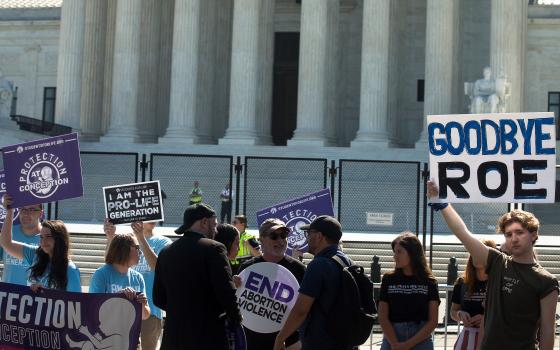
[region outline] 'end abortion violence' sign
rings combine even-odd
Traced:
[[[161,198],[160,181],[145,182],[105,187],[103,187],[103,191],[105,202],[106,217],[114,224],[123,224],[138,221],[148,222],[161,221],[164,219],[163,208]]]
[[[279,331],[285,322],[290,312],[294,305],[298,295],[299,284],[297,280],[289,270],[282,266],[274,263],[262,262],[250,266],[241,272],[242,286],[238,288],[236,293],[239,305],[243,318],[242,322],[244,326],[258,333],[270,333]]]
[[[553,113],[517,113],[462,115],[440,115],[428,116],[428,137],[430,157],[430,175],[440,187],[440,201],[461,203],[472,202],[512,202],[545,203],[554,202],[555,188],[556,141],[554,117]]]
[[[83,195],[82,177],[79,150],[78,137],[76,133],[60,136],[4,147],[2,151],[5,170],[7,192],[13,197],[13,207],[18,208],[24,206],[51,202],[69,198],[79,197]]]

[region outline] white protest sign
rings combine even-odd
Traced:
[[[274,263],[262,262],[250,266],[241,272],[242,286],[238,288],[236,293],[243,320],[242,324],[246,327],[258,333],[271,333],[279,331],[285,323],[287,317],[294,305],[298,295],[299,283],[291,272],[283,266]]]
[[[430,176],[438,184],[440,191],[439,202],[469,203],[500,202],[554,203],[556,171],[556,142],[554,114],[550,112],[542,113],[509,113],[453,115],[438,115],[428,116],[427,125],[430,156]]]

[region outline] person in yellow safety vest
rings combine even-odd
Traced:
[[[191,191],[189,197],[189,205],[197,204],[202,202],[202,196],[203,192],[199,186],[199,181],[194,181],[194,187]]]
[[[232,223],[238,230],[240,232],[239,249],[237,256],[235,260],[230,262],[233,265],[238,265],[243,262],[250,259],[252,257],[261,256],[260,245],[256,238],[252,235],[246,232],[247,226],[247,219],[245,215],[236,215]]]

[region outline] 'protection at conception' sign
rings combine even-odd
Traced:
[[[69,198],[79,197],[83,196],[83,191],[81,167],[78,137],[76,133],[60,136],[5,147],[2,149],[7,192],[12,196],[13,206],[17,208],[24,206],[51,202]]]
[[[554,114],[549,112],[543,113],[515,113],[460,115],[440,115],[428,116],[427,125],[430,156],[430,175],[440,187],[440,197],[438,201],[460,203],[501,202],[554,203],[556,172],[556,140]]]

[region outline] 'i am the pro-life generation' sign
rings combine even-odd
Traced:
[[[76,133],[53,137],[25,143],[4,147],[2,151],[6,178],[6,190],[13,200],[13,207],[18,208],[24,206],[45,203],[82,196],[83,191],[81,167],[78,137]]]
[[[240,310],[243,317],[243,325],[255,332],[262,333],[270,333],[279,331],[282,327],[295,303],[298,295],[299,283],[293,274],[286,268],[278,264],[267,262],[260,262],[252,265],[243,270],[239,275],[242,281],[242,285],[237,289],[236,293]]]
[[[556,174],[556,140],[554,114],[550,112],[541,113],[516,113],[449,115],[438,115],[428,116],[427,124],[430,159],[430,177],[439,185],[439,198],[434,201],[462,203],[503,202],[548,203],[554,202]]]
[[[288,245],[287,254],[292,256],[292,250],[297,249],[302,252],[307,252],[308,249],[307,238],[305,234],[299,227],[309,224],[317,217],[323,215],[334,216],[330,190],[328,188],[322,190],[289,200],[279,204],[257,211],[257,223],[259,227],[266,219],[273,218],[279,219],[285,222],[290,231],[288,238]]]
[[[159,181],[144,182],[103,187],[103,191],[105,203],[105,209],[106,217],[114,224],[121,224],[130,223],[138,221],[148,222],[163,221],[164,217],[160,185]]]

